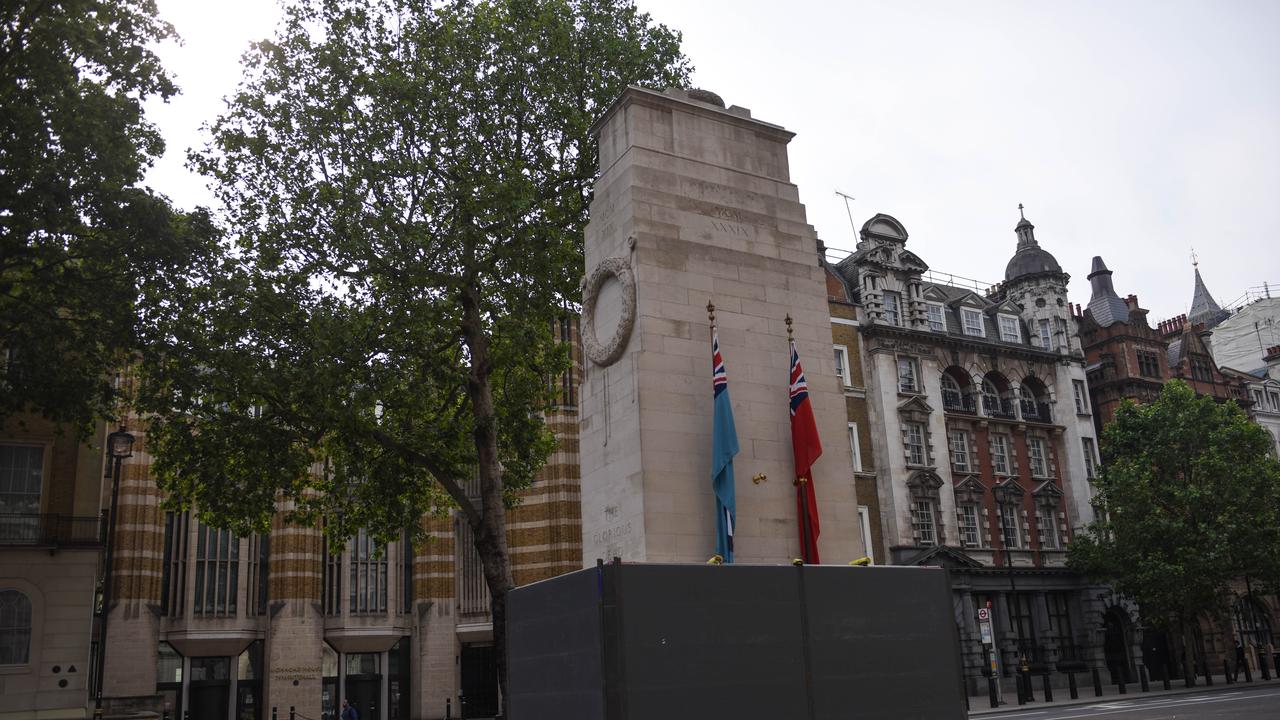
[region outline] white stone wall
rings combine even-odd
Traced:
[[[821,521],[820,552],[825,562],[842,563],[864,555],[858,524],[842,386],[835,376],[824,273],[817,260],[816,237],[786,171],[786,130],[751,119],[744,109],[726,109],[632,88],[610,111],[600,128],[602,168],[585,242],[588,273],[605,257],[628,257],[637,281],[636,325],[621,359],[605,368],[587,361],[581,435],[584,566],[615,555],[631,561],[703,562],[715,551],[715,522],[710,470],[712,419],[711,348],[706,302],[714,302],[741,450],[735,460],[738,521],[735,551],[737,562],[784,562],[799,553],[788,400],[789,363],[785,317],[789,312],[825,451],[813,469]],[[610,292],[604,292],[595,329],[603,342],[612,334]],[[750,479],[759,472],[769,479],[757,485]]]

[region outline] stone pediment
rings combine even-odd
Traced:
[[[1007,314],[1018,318],[1021,311],[1017,304],[1009,300],[1006,300],[998,304],[991,306],[987,311],[992,314]]]
[[[945,303],[948,301],[948,297],[935,286],[929,285],[924,290],[922,294],[925,300]]]
[[[978,502],[985,495],[986,489],[975,475],[968,475],[955,485],[954,493],[958,499],[963,499],[969,502]]]
[[[902,267],[912,272],[921,273],[928,270],[927,264],[912,252],[903,250],[899,255],[898,261]]]
[[[953,307],[966,307],[985,310],[988,306],[989,302],[973,292],[968,292],[952,300],[949,304]]]
[[[899,404],[898,409],[899,413],[922,413],[927,415],[933,411],[932,407],[928,403],[923,396],[917,395],[911,397]]]
[[[939,545],[924,551],[914,557],[907,560],[902,564],[912,566],[931,566],[955,569],[980,568],[984,567],[981,563],[969,556],[960,549],[943,545]]]
[[[1032,491],[1033,496],[1040,500],[1047,500],[1051,499],[1056,501],[1064,495],[1061,489],[1051,480],[1046,480],[1038,486]]]

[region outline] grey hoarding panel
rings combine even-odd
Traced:
[[[513,718],[579,718],[590,720],[603,718],[603,680],[601,674],[600,606],[596,570],[585,570],[520,588],[508,595],[508,641],[510,710]]]

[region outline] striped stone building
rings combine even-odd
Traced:
[[[149,470],[145,424],[134,418],[127,424],[138,440],[123,470],[114,577],[115,602],[110,614],[104,682],[108,715],[144,709],[197,720],[267,720],[274,709],[283,719],[291,710],[306,720],[331,720],[346,697],[358,708],[361,720],[494,716],[499,707],[487,592],[466,523],[457,514],[422,519],[431,540],[413,549],[402,540],[380,548],[362,532],[340,553],[328,553],[319,528],[285,524],[282,505],[269,535],[241,537],[199,523],[194,513],[167,512]],[[517,586],[582,568],[577,409],[580,361],[573,369],[558,381],[563,403],[546,418],[561,442],[535,482],[522,493],[522,503],[508,513],[508,539]],[[577,344],[577,321],[566,320],[556,329],[561,339]]]

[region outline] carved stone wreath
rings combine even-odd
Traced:
[[[634,327],[636,307],[636,288],[633,273],[627,258],[611,257],[602,260],[585,280],[583,291],[583,315],[581,327],[581,337],[585,354],[598,366],[608,366],[617,361],[624,350]],[[599,291],[609,276],[616,278],[621,285],[622,308],[617,327],[612,337],[602,344],[595,335],[595,314]]]

